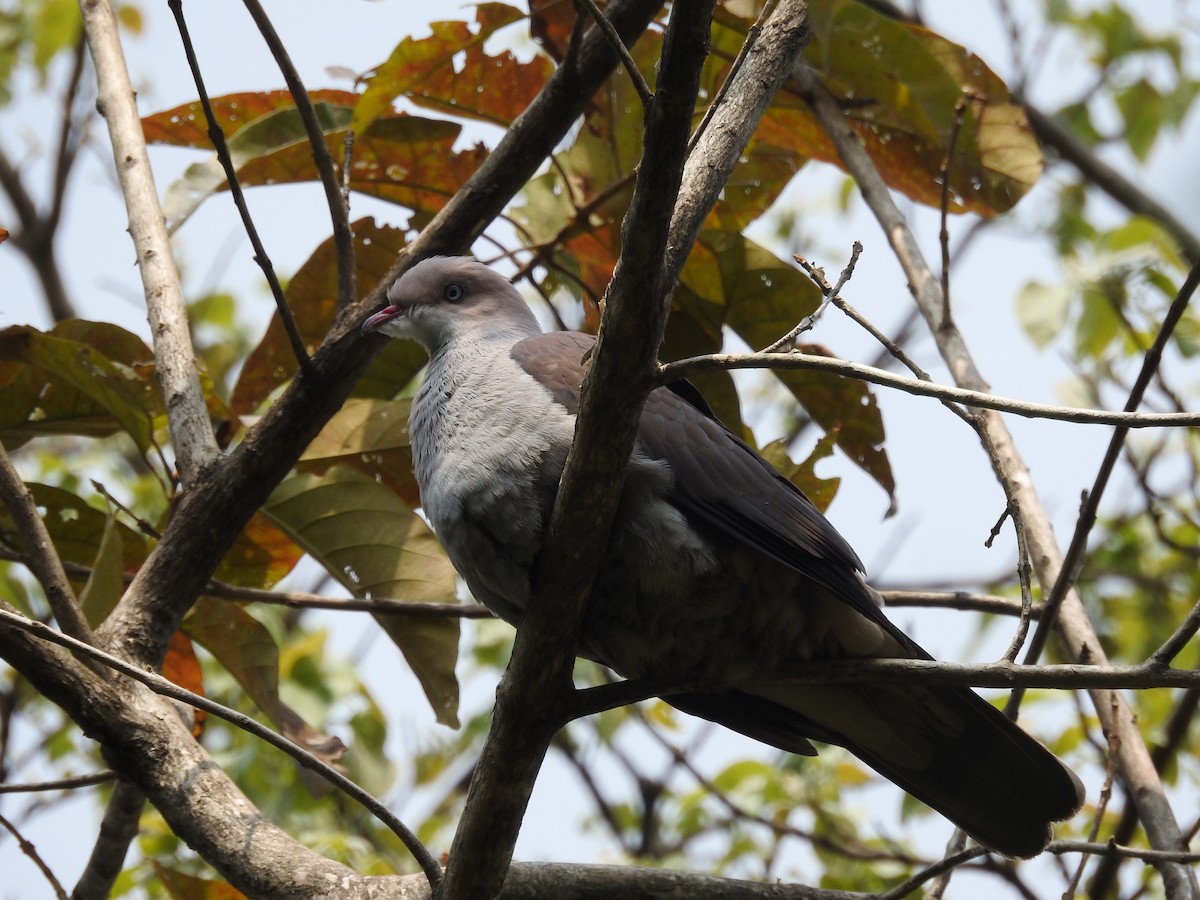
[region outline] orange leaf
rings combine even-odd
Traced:
[[[144,117],[142,123],[147,142],[200,149],[213,149],[199,100]],[[230,94],[210,99],[217,122],[227,137],[256,119],[272,112],[296,107],[290,92],[285,89],[265,92],[249,92]],[[339,90],[316,90],[308,93],[314,104],[322,101],[352,108],[358,99],[355,93]]]
[[[182,631],[176,631],[172,636],[162,667],[162,675],[175,684],[196,694],[204,695],[203,675],[191,640]],[[207,713],[200,709],[194,709],[192,733],[198,740],[203,732]]]

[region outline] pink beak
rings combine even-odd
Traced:
[[[395,305],[390,305],[372,315],[364,321],[360,327],[360,334],[364,335],[375,331],[383,325],[403,315],[405,311],[403,307]]]

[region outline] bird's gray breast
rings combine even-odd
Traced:
[[[529,596],[529,580],[574,427],[573,417],[507,355],[499,352],[481,360],[477,347],[468,359],[457,359],[452,348],[432,360],[426,379],[411,409],[410,432],[415,469],[425,511],[455,566],[476,598],[510,621],[515,621]]]

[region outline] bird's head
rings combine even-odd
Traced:
[[[482,340],[493,337],[514,341],[540,332],[536,319],[521,296],[506,278],[470,257],[430,257],[419,262],[393,283],[385,295],[389,305],[366,319],[360,328],[363,334],[376,331],[395,337],[419,341],[430,353],[459,338]]]

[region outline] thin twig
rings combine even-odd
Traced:
[[[1021,648],[1026,640],[1032,615],[1033,603],[1031,581],[1031,567],[1027,537],[1025,531],[1021,526],[1021,519],[1018,512],[1010,507],[1017,541],[1018,553],[1017,571],[1021,595],[1021,611],[1018,627],[1003,658],[1005,662],[1014,663]]]
[[[941,276],[943,307],[943,322],[951,322],[950,276],[951,260],[948,225],[949,205],[951,191],[950,182],[950,175],[959,136],[963,123],[970,95],[965,92],[955,104],[954,116],[946,150],[939,168],[941,182],[939,242],[941,250]]]
[[[34,845],[26,839],[8,819],[0,814],[0,825],[10,833],[17,841],[20,849],[26,856],[30,858],[50,884],[58,900],[67,900],[68,896],[64,888],[38,853]]]
[[[102,770],[97,772],[54,780],[19,784],[15,783],[10,784],[0,783],[0,794],[19,793],[36,793],[60,790],[72,790],[82,787],[97,785],[114,780],[118,776],[111,770]]]
[[[575,1],[585,7],[591,17],[621,61],[641,101],[644,110],[649,110],[654,101],[654,94],[638,68],[630,52],[613,26],[593,0],[577,0]]]
[[[1174,633],[1147,660],[1147,665],[1167,667],[1183,649],[1200,628],[1200,601],[1192,609]]]
[[[773,14],[779,0],[767,0],[755,21],[747,31],[746,37],[732,63],[726,76],[716,94],[707,107],[701,121],[690,137],[688,147],[689,153],[693,150],[708,128],[716,112],[722,105],[730,86],[736,82],[737,77],[750,53],[760,37],[764,24]]]
[[[1120,736],[1110,732],[1107,736],[1108,744],[1108,751],[1106,755],[1106,770],[1104,783],[1101,788],[1087,839],[1089,843],[1095,842],[1100,830],[1106,810],[1111,798],[1112,789],[1116,776]],[[1081,857],[1079,864],[1073,873],[1062,896],[1064,900],[1072,900],[1075,896],[1090,857],[1086,854]]]
[[[945,893],[956,867],[952,866],[937,874],[929,884],[923,894],[923,900],[940,900]],[[943,853],[943,859],[955,859],[966,848],[967,834],[960,827],[955,827]]]
[[[0,608],[0,622],[62,647],[114,670],[142,684],[155,693],[192,706],[224,720],[284,752],[304,767],[312,770],[363,806],[391,830],[398,837],[421,867],[435,890],[441,879],[441,867],[419,840],[387,807],[358,785],[313,754],[248,716],[185,689],[157,674],[140,668],[83,642],[53,630],[43,624]]]
[[[258,28],[280,69],[305,129],[331,217],[338,267],[338,310],[343,309],[356,299],[356,272],[354,238],[348,214],[348,199],[349,177],[339,186],[337,171],[310,97],[284,45],[258,0],[243,0],[245,6]],[[347,134],[348,146],[352,146],[352,136]],[[349,175],[348,151],[345,172]]]
[[[272,264],[251,217],[223,131],[215,117],[183,13],[182,0],[168,0],[168,5],[174,15],[208,127],[207,133],[226,176],[228,187],[253,248],[255,261],[261,268],[275,302],[280,318],[301,370],[311,375],[312,367],[311,360]]]
[[[1021,616],[1024,606],[1023,602],[1005,597],[983,594],[976,594],[964,591],[939,592],[935,591],[883,590],[881,593],[888,607],[913,607],[962,610],[1013,616]],[[1040,616],[1040,606],[1034,605],[1029,612],[1032,619]]]
[[[1116,856],[1153,862],[1158,861],[1186,863],[1200,863],[1200,853],[1185,851],[1168,851],[1124,846],[1112,842],[1102,843],[1095,843],[1080,841],[1061,840],[1052,842],[1046,847],[1044,852],[1055,854],[1082,853],[1095,855]]]
[[[989,851],[979,845],[945,857],[941,860],[925,868],[900,884],[887,891],[876,895],[876,900],[898,900],[906,896],[920,886],[968,861],[987,854]]]
[[[795,254],[794,259],[805,271],[824,296],[822,301],[814,312],[804,318],[785,335],[761,351],[763,353],[776,353],[788,348],[792,348],[799,335],[813,328],[828,305],[838,297],[840,291],[852,276],[853,272],[863,248],[861,242],[855,241],[852,247],[851,257],[842,271],[836,284],[831,286],[825,278],[824,270],[814,266],[801,256]]]
[[[786,353],[713,354],[693,357],[661,365],[656,378],[657,384],[665,384],[700,373],[732,369],[761,368],[820,370],[901,390],[908,393],[961,403],[966,406],[1007,412],[1029,418],[1042,418],[1082,424],[1119,425],[1130,428],[1200,426],[1200,412],[1182,413],[1144,413],[1081,409],[1015,400],[988,393],[929,382],[838,359],[792,352]]]

